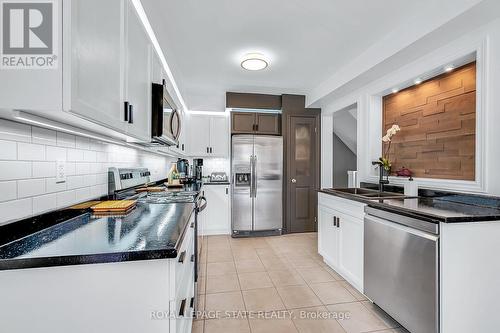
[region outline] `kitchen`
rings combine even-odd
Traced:
[[[500,86],[500,4],[493,0],[342,2],[212,2],[136,0],[43,0],[30,2],[2,0],[0,82],[0,324],[5,332],[135,332],[496,332],[500,325],[495,305],[499,295],[500,266],[493,254],[500,249],[500,179],[498,175],[500,100],[496,92]]]

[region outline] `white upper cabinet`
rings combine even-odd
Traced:
[[[9,110],[24,110],[45,117],[109,135],[109,129],[126,136],[134,141],[151,141],[151,82],[161,83],[165,78],[167,87],[171,85],[142,22],[131,0],[66,0],[58,2],[59,35],[57,44],[58,48],[58,67],[53,69],[18,69],[0,70],[0,109]]]
[[[225,157],[229,156],[229,139],[230,137],[228,117],[224,116],[220,116],[196,114],[191,114],[188,128],[190,137],[189,151],[191,156],[204,157]]]
[[[209,151],[211,156],[222,157],[229,156],[229,136],[230,138],[229,129],[229,124],[228,117],[222,116],[212,116],[210,123],[210,147]]]
[[[110,0],[106,1],[94,0],[72,0],[71,5],[71,39],[67,41],[71,44],[71,61],[70,104],[65,106],[65,110],[85,118],[123,132],[128,129],[128,124],[124,118],[124,74],[125,52],[124,11],[126,3],[122,0]]]
[[[190,139],[189,148],[190,155],[198,157],[208,156],[209,152],[210,132],[210,116],[200,115],[195,115],[191,114],[189,121],[189,126],[188,130]]]
[[[139,18],[135,9],[130,1],[127,1],[126,29],[127,43],[126,50],[126,88],[125,101],[129,103],[130,108],[128,133],[135,137],[146,141],[151,138],[151,82],[152,84],[150,73],[151,69],[150,60],[150,52],[152,52],[152,46],[142,23]]]

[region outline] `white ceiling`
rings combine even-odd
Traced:
[[[212,0],[208,1],[186,0],[141,0],[146,12],[189,110],[210,111],[223,111],[225,107],[225,91],[272,93],[293,93],[304,94],[318,85],[355,57],[412,17],[416,13],[423,14],[427,5],[437,0],[285,0]],[[257,72],[244,71],[240,66],[240,57],[247,52],[263,52],[270,60],[270,66],[265,70]]]

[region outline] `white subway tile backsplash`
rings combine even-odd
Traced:
[[[0,140],[0,160],[16,160],[17,158],[17,143],[12,141],[10,141]]]
[[[55,177],[56,173],[56,162],[33,162],[33,177],[36,178],[40,178]]]
[[[60,208],[66,207],[76,203],[76,193],[73,189],[69,191],[59,192],[58,191],[56,201],[57,199],[57,207]]]
[[[32,169],[31,171],[32,162],[16,161],[0,161],[0,180],[13,180],[31,178],[32,176]]]
[[[25,198],[27,199],[16,200],[0,203],[0,212],[2,212],[0,215],[0,225],[13,220],[16,220],[32,216],[33,210],[32,202],[32,198]]]
[[[84,161],[89,162],[96,162],[97,160],[97,153],[93,151],[84,151],[83,153],[83,157]]]
[[[75,147],[79,149],[90,149],[90,139],[88,138],[82,137],[78,137],[77,135],[76,139],[76,143]]]
[[[79,162],[83,162],[84,160],[84,151],[79,149],[68,149],[67,152],[67,160],[70,161]]]
[[[20,142],[31,142],[31,126],[23,124],[2,119],[0,119],[0,139],[2,139]]]
[[[67,189],[67,185],[66,182],[57,183],[56,180],[56,178],[47,178],[46,180],[45,178],[46,184],[46,192],[49,193],[59,192],[64,191]]]
[[[8,181],[4,182],[0,182],[0,202],[2,202],[16,199],[17,197],[17,185],[16,181]]]
[[[99,162],[107,162],[108,160],[108,155],[104,152],[96,152],[96,161]]]
[[[153,181],[165,178],[170,166],[171,159],[131,148],[119,146],[56,131],[0,119],[0,224],[61,208],[90,199],[97,198],[108,194],[108,167],[115,167],[124,168],[129,167],[146,167],[150,169]],[[66,182],[56,183],[56,161],[66,161]]]
[[[98,174],[97,177],[97,184],[108,184],[108,173],[101,173],[103,174]]]
[[[73,135],[61,132],[57,132],[56,136],[57,138],[57,145],[62,147],[75,148],[76,142],[76,137]]]
[[[32,127],[32,143],[39,144],[47,145],[51,145],[55,146],[57,143],[57,138],[56,131],[51,130],[38,127]]]
[[[86,184],[85,177],[83,176],[68,176],[66,182],[68,191],[69,190],[79,188],[86,186],[89,186]]]
[[[76,202],[81,202],[87,200],[92,199],[90,188],[91,187],[85,187],[83,188],[82,188],[75,190]]]
[[[66,161],[67,157],[67,148],[60,147],[54,146],[47,146],[46,149],[46,160],[49,161],[57,161],[61,160],[62,161]]]
[[[19,180],[18,183],[18,188],[17,192],[18,194],[18,198],[20,198],[31,197],[40,195],[45,194],[46,183],[45,179],[29,179],[27,180]]]
[[[88,163],[75,163],[75,175],[86,175],[90,173],[90,164]]]
[[[35,161],[41,161],[45,160],[46,152],[46,147],[43,145],[27,143],[18,143],[18,160]]]
[[[57,208],[57,195],[55,194],[46,194],[48,195],[43,195],[36,197],[33,198],[33,214],[36,215],[54,210]]]
[[[75,175],[76,173],[76,163],[74,162],[66,162],[66,175],[68,176]]]
[[[88,174],[90,175],[86,175],[86,182],[88,186],[92,186],[97,185],[97,175],[93,174]]]

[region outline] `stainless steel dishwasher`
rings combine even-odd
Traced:
[[[408,330],[413,333],[432,333],[439,332],[439,224],[416,219],[369,207],[365,207],[364,238],[364,291],[367,297],[390,315]]]

